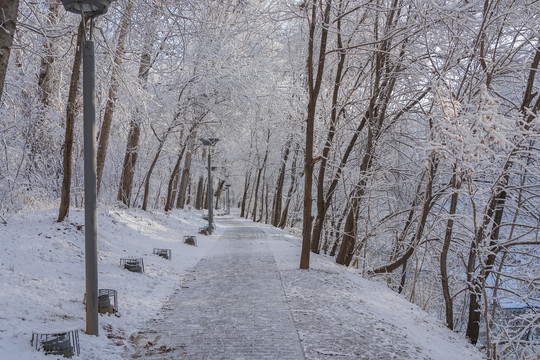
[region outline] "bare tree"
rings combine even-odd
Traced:
[[[7,69],[9,61],[12,46],[15,34],[16,26],[19,4],[19,0],[0,0],[0,8],[1,12],[0,16],[0,101],[1,101]]]
[[[79,85],[80,71],[82,60],[81,44],[83,39],[84,25],[82,20],[78,29],[75,47],[75,54],[73,64],[68,98],[66,108],[66,117],[65,132],[63,152],[63,176],[59,214],[57,221],[61,222],[68,216],[70,204],[71,183],[72,169],[72,153],[74,138],[74,129],[77,112],[77,99],[79,95]]]
[[[300,269],[308,269],[310,265],[310,256],[312,225],[313,221],[312,216],[312,192],[314,161],[313,155],[314,139],[314,131],[317,103],[322,82],[326,57],[326,50],[332,4],[332,0],[325,0],[323,8],[323,1],[312,0],[309,9],[311,13],[308,18],[309,26],[308,55],[307,59],[308,85],[308,101],[306,123],[305,131],[306,131],[304,158],[304,197],[303,214],[302,249],[300,263]],[[316,30],[320,28],[319,53],[317,60],[315,60],[316,45]],[[318,14],[320,10],[321,20],[318,20]]]
[[[99,194],[108,145],[111,127],[117,99],[117,95],[120,79],[120,67],[122,63],[125,50],[126,41],[133,11],[134,5],[134,0],[127,0],[122,17],[117,32],[117,42],[113,60],[113,67],[104,114],[103,120],[99,136],[99,142],[97,152],[97,192]]]

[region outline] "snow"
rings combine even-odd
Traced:
[[[0,261],[0,348],[1,357],[8,359],[50,359],[30,346],[31,332],[45,332],[52,329],[66,331],[79,328],[81,359],[122,359],[123,347],[114,345],[107,337],[107,327],[128,334],[153,316],[165,300],[178,286],[181,274],[209,252],[219,251],[215,238],[196,234],[198,229],[206,224],[199,213],[174,212],[170,215],[132,210],[111,209],[99,211],[98,224],[99,288],[117,290],[120,317],[105,315],[100,316],[100,337],[85,335],[85,309],[83,301],[85,291],[84,270],[84,214],[82,210],[71,209],[69,219],[61,224],[56,222],[57,210],[38,211],[12,217],[6,225],[0,225],[1,242]],[[128,272],[119,266],[120,258],[143,257],[145,274]],[[172,256],[170,261],[152,254],[154,248],[171,248]],[[197,247],[183,244],[183,235],[197,235]]]
[[[354,273],[354,269],[347,269],[338,265],[326,256],[311,254],[310,270],[298,270],[300,251],[300,247],[291,248],[291,244],[300,242],[296,237],[266,225],[265,230],[267,236],[276,237],[283,240],[273,242],[274,253],[295,321],[308,359],[336,358],[355,359],[430,359],[438,360],[471,359],[482,359],[480,352],[466,341],[462,335],[450,331],[444,324],[391,290],[383,284],[365,279]]]
[[[168,298],[181,288],[182,280],[201,259],[214,257],[226,251],[219,239],[219,221],[215,236],[198,235],[197,229],[206,225],[199,212],[174,210],[168,214],[131,209],[108,208],[98,211],[99,288],[114,289],[118,292],[119,316],[99,315],[100,333],[98,337],[85,335],[84,280],[84,214],[82,210],[71,209],[69,219],[61,223],[56,223],[57,209],[35,211],[11,216],[6,225],[0,225],[1,246],[0,255],[0,359],[51,359],[29,344],[33,332],[79,329],[81,359],[124,359],[129,346],[128,339],[152,319],[157,318]],[[459,335],[450,331],[441,323],[381,284],[365,279],[334,263],[330,257],[312,255],[312,268],[307,271],[298,270],[300,238],[270,226],[239,220],[263,230],[275,259],[289,306],[307,358],[313,359],[330,357],[361,358],[482,359],[480,353]],[[119,266],[120,258],[143,257],[145,274],[128,272]],[[153,248],[167,248],[172,250],[172,259],[167,260],[152,254]],[[183,244],[183,235],[197,235],[197,246]]]

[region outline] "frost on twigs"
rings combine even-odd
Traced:
[[[433,105],[430,119],[433,123],[431,143],[433,149],[439,154],[442,159],[447,160],[456,166],[456,171],[463,172],[472,172],[478,164],[491,161],[495,153],[506,148],[510,145],[509,139],[505,137],[511,124],[509,119],[499,112],[499,101],[489,95],[486,85],[482,85],[476,97],[466,102],[462,100],[454,99],[450,92],[440,88],[435,91],[432,100]]]

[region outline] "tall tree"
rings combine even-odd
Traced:
[[[139,150],[139,142],[141,130],[141,124],[142,110],[137,108],[134,115],[130,121],[126,150],[120,179],[118,189],[117,200],[122,201],[125,205],[130,206],[130,201],[136,164]],[[151,57],[150,53],[151,47],[151,40],[145,44],[141,57],[138,75],[139,83],[142,88],[145,89],[147,82],[151,64],[150,65]]]
[[[326,51],[332,1],[313,0],[308,8],[311,13],[308,18],[309,26],[308,52],[307,61],[308,98],[307,113],[305,125],[304,177],[303,225],[302,234],[302,247],[300,263],[300,269],[309,269],[310,263],[311,238],[313,218],[312,217],[312,195],[314,160],[313,155],[315,122],[317,103],[325,69]],[[316,29],[320,29],[319,52],[318,57],[315,59],[316,47]],[[322,18],[318,21],[318,13]]]
[[[2,12],[0,15],[0,101],[1,101],[10,55],[15,34],[17,19],[19,4],[19,0],[0,0],[0,9]]]
[[[74,134],[75,120],[78,112],[77,105],[77,99],[79,95],[79,85],[80,71],[82,60],[82,55],[81,46],[83,38],[84,28],[85,24],[81,21],[78,29],[75,48],[75,53],[72,70],[68,98],[66,108],[66,116],[65,131],[63,153],[63,176],[61,192],[61,197],[59,209],[59,215],[57,221],[61,222],[68,216],[70,203],[72,168],[72,153],[74,138]]]
[[[125,52],[125,47],[134,6],[134,0],[126,0],[123,14],[117,32],[117,41],[113,61],[113,65],[106,104],[104,112],[103,120],[99,136],[99,143],[97,151],[97,191],[99,195],[106,156],[113,117],[117,100],[117,93],[120,82],[120,67],[123,61],[123,57]]]

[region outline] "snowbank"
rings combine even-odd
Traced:
[[[42,332],[79,329],[81,359],[121,359],[129,335],[158,312],[166,298],[179,286],[182,274],[210,251],[219,251],[219,246],[214,237],[198,235],[197,229],[206,225],[199,212],[173,211],[169,214],[117,209],[99,210],[98,223],[99,288],[117,290],[119,317],[112,315],[99,315],[100,333],[98,337],[86,335],[84,296],[85,291],[84,268],[84,211],[71,208],[69,218],[61,223],[56,223],[57,209],[30,212],[10,218],[7,225],[0,225],[0,357],[7,359],[51,359],[41,352],[37,352],[30,344],[32,332]],[[145,274],[133,273],[119,267],[120,258],[128,257],[144,258]],[[170,261],[153,254],[153,248],[171,249],[172,256]],[[197,235],[197,248],[183,243],[183,235]]]

